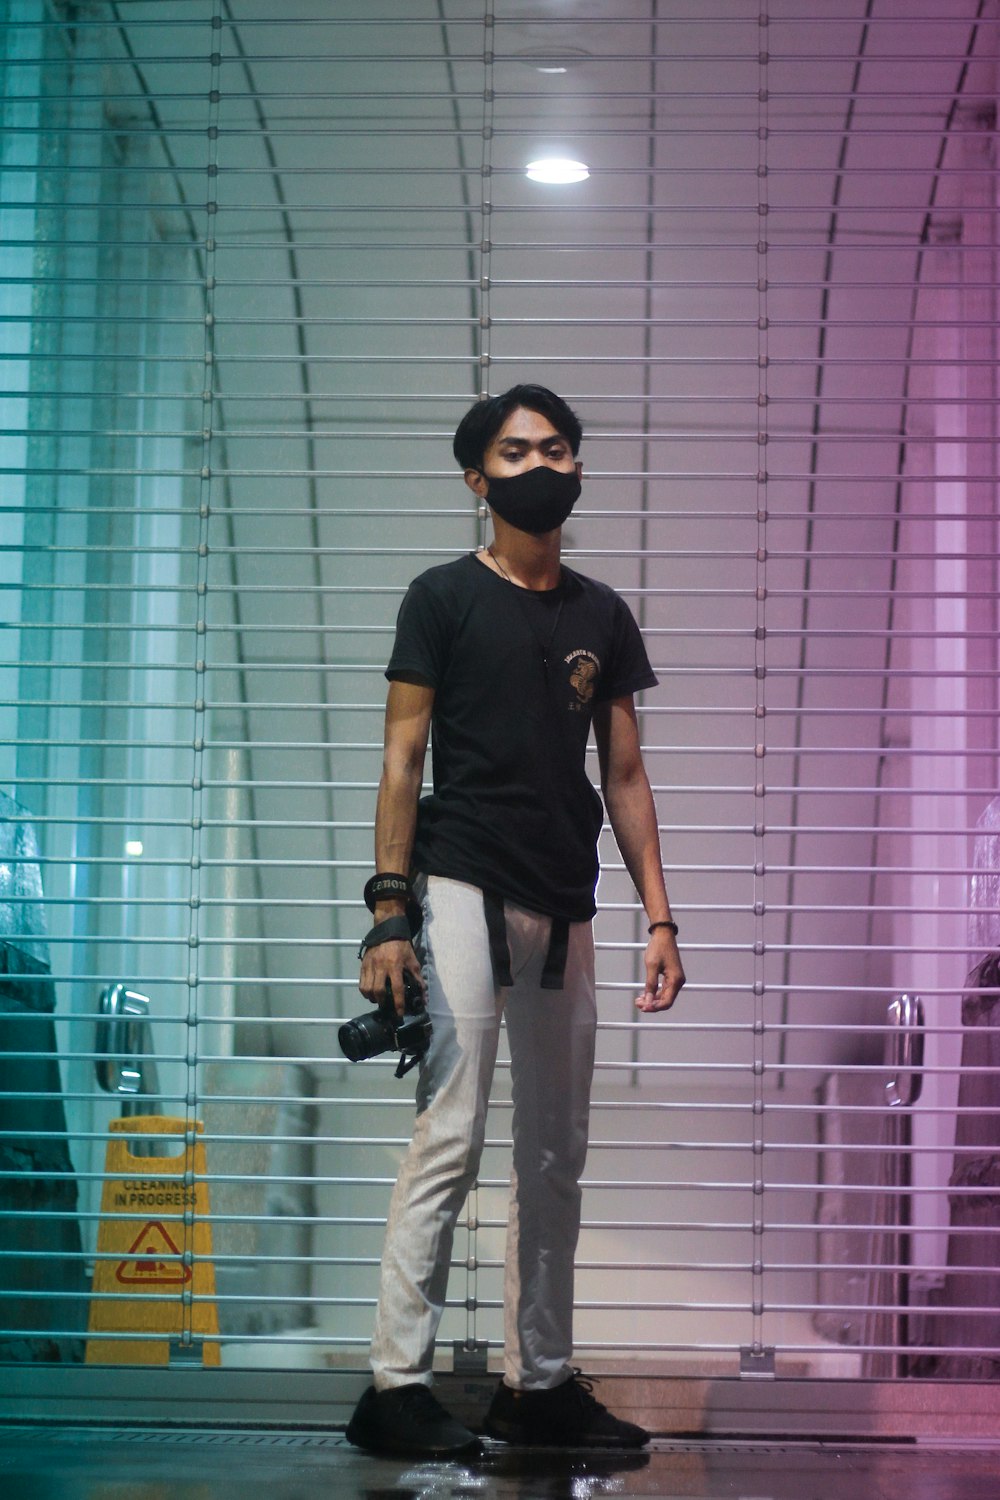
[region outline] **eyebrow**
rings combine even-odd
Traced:
[[[568,445],[568,440],[562,434],[552,433],[535,443],[531,440],[523,437],[507,436],[497,439],[497,446],[514,445],[523,448],[529,448],[533,446],[546,446],[558,441]]]

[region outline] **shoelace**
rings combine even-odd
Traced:
[[[573,1373],[567,1385],[572,1388],[581,1407],[585,1410],[603,1410],[601,1403],[593,1396],[594,1385],[593,1381],[583,1375],[582,1371],[578,1368],[574,1368]]]
[[[444,1409],[437,1400],[429,1388],[422,1384],[415,1384],[411,1389],[407,1389],[399,1402],[400,1408],[410,1408],[417,1416],[436,1417],[444,1415]]]

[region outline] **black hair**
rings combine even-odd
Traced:
[[[547,388],[531,384],[518,384],[499,395],[478,401],[464,416],[457,429],[453,443],[454,456],[462,469],[481,469],[486,449],[514,410],[521,408],[535,411],[545,416],[570,445],[574,458],[578,452],[582,438],[582,426],[577,416],[563,399]]]

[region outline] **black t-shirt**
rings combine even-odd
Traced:
[[[435,689],[432,723],[433,793],[420,801],[412,863],[415,869],[468,882],[493,891],[530,910],[575,921],[591,918],[598,872],[597,841],[604,815],[600,798],[585,771],[585,752],[595,702],[635,693],[656,683],[637,625],[624,601],[610,587],[565,568],[558,588],[538,593],[508,583],[470,554],[417,576],[402,602],[387,678],[415,675]]]

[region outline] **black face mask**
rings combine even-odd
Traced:
[[[487,503],[507,523],[519,530],[538,535],[557,529],[565,522],[581,492],[581,483],[576,471],[564,473],[542,464],[520,474],[501,478],[486,476],[488,486]]]

